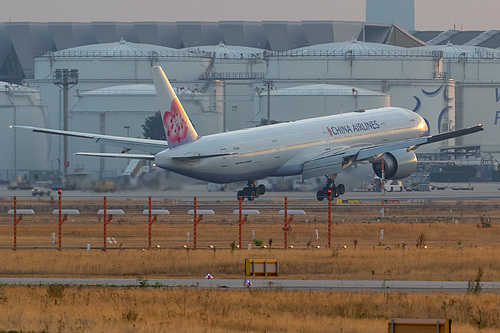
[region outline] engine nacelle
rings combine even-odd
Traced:
[[[413,150],[408,152],[405,148],[400,150],[397,150],[386,153],[383,155],[384,159],[384,164],[385,178],[390,180],[395,179],[401,179],[407,177],[413,173],[416,169],[417,165],[417,159]],[[373,169],[376,175],[381,178],[382,176],[382,164],[381,160],[380,160],[373,164]]]

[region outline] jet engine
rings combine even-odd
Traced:
[[[402,149],[385,153],[383,156],[384,158],[384,164],[385,178],[390,180],[395,179],[401,179],[406,177],[412,174],[416,170],[417,164],[417,159],[414,151],[409,151],[409,153],[406,149]],[[372,165],[373,169],[375,173],[378,177],[382,177],[382,159],[380,159]]]

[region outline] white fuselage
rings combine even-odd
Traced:
[[[205,136],[193,142],[160,152],[155,157],[156,166],[190,177],[216,183],[227,183],[239,181],[254,180],[272,176],[288,176],[301,174],[304,163],[324,154],[331,154],[355,147],[367,147],[392,142],[420,137],[428,134],[428,129],[424,119],[412,111],[400,108],[389,107],[322,117],[247,129]],[[220,154],[224,156],[195,159],[194,156],[203,156]]]

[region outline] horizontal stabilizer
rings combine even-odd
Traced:
[[[141,159],[154,160],[155,156],[154,155],[142,154],[137,154],[115,153],[103,153],[77,152],[79,153],[75,153],[75,155],[84,156],[98,157],[117,158],[139,159]]]

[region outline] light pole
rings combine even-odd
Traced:
[[[63,90],[63,130],[68,132],[69,114],[69,108],[68,95],[69,89],[76,85],[78,82],[78,78],[79,74],[77,69],[56,69],[53,74],[53,83]],[[68,137],[64,135],[63,140],[63,155],[64,169],[63,185],[66,185],[67,175],[67,171],[69,166],[68,155]]]
[[[264,81],[264,85],[267,86],[267,125],[270,125],[271,123],[271,114],[270,97],[270,92],[273,87],[274,89],[274,85],[273,81]]]

